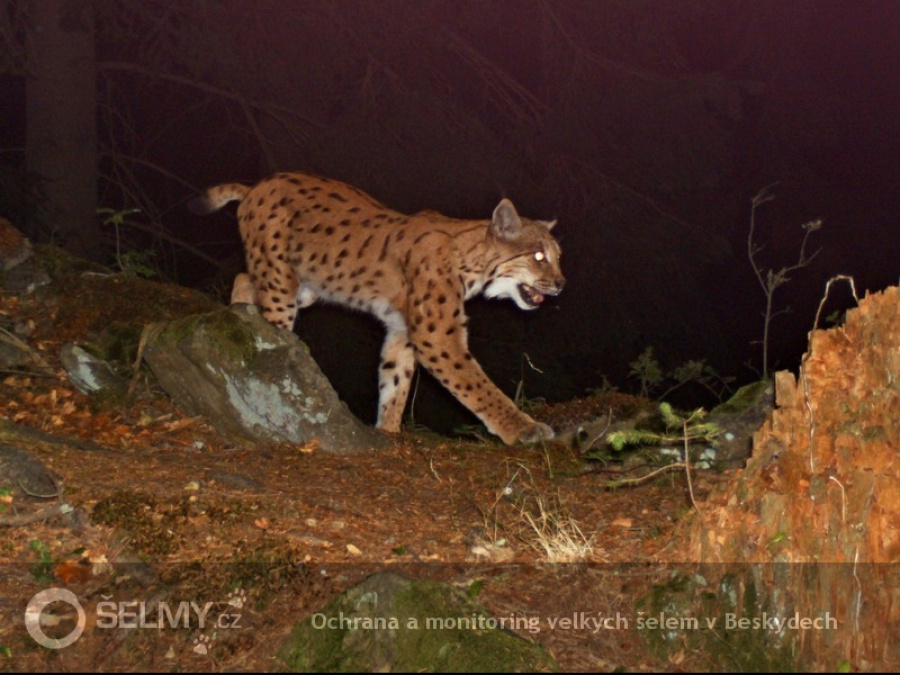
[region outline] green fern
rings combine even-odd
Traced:
[[[158,276],[158,272],[153,266],[153,259],[156,255],[156,251],[122,251],[120,240],[120,226],[127,224],[125,218],[141,212],[136,208],[116,210],[104,207],[97,209],[96,214],[102,218],[103,225],[112,226],[116,231],[116,260],[121,272],[145,278],[153,278]]]
[[[659,405],[660,415],[666,427],[666,432],[638,429],[626,429],[610,433],[606,439],[612,448],[617,451],[621,451],[627,446],[666,445],[697,441],[709,442],[722,431],[716,424],[704,421],[707,413],[702,407],[695,410],[689,415],[683,416],[675,412],[670,404],[662,401]]]

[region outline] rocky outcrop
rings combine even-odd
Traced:
[[[726,563],[712,568],[743,574],[754,568],[753,590],[756,610],[765,607],[772,616],[833,617],[841,630],[814,630],[796,633],[795,654],[806,663],[832,669],[843,663],[862,670],[900,665],[900,643],[897,618],[900,607],[900,579],[895,566],[877,564],[900,561],[900,297],[900,288],[892,287],[861,299],[858,307],[847,312],[843,326],[813,331],[797,376],[785,371],[776,374],[776,408],[754,436],[754,452],[745,469],[715,495],[690,525],[691,558],[706,563]]]
[[[359,421],[342,402],[303,344],[296,336],[265,321],[254,306],[237,305],[231,308],[152,325],[147,331],[143,355],[159,383],[180,407],[190,415],[203,414],[227,438],[236,443],[287,442],[303,444],[315,442],[322,451],[350,452],[390,446],[387,437]]]
[[[393,573],[379,573],[368,578],[295,627],[281,654],[290,672],[544,672],[557,669],[550,656],[540,647],[514,635],[503,621],[490,615],[483,606],[450,585],[432,581],[408,579]]]

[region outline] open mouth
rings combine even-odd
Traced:
[[[545,296],[539,292],[533,287],[523,283],[520,283],[517,288],[521,298],[523,299],[525,303],[533,307],[537,307],[539,305],[545,300]]]

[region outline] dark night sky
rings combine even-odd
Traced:
[[[764,299],[745,255],[750,197],[773,182],[776,200],[760,209],[758,231],[764,264],[775,268],[795,262],[804,222],[820,216],[826,225],[809,242],[821,254],[776,294],[776,306],[792,311],[775,319],[772,347],[777,366],[796,367],[827,279],[838,273],[854,275],[858,289],[879,290],[900,280],[896,197],[900,183],[900,4],[892,0],[828,2],[518,0],[498,2],[387,1],[377,2],[233,2],[213,16],[200,16],[206,3],[148,3],[182,8],[189,20],[171,23],[172,33],[190,36],[168,45],[149,29],[137,40],[115,22],[100,22],[99,57],[197,80],[297,112],[291,121],[261,112],[257,118],[277,168],[313,171],[352,182],[402,212],[432,207],[455,217],[486,217],[501,196],[510,196],[526,216],[558,218],[569,285],[558,301],[527,318],[497,303],[473,303],[472,346],[500,386],[510,392],[522,371],[524,351],[546,374],[527,373],[526,393],[560,400],[599,385],[604,374],[623,389],[634,389],[626,364],[651,344],[670,369],[685,360],[705,358],[719,373],[749,382],[758,363]],[[101,71],[101,94],[127,120],[118,129],[102,116],[101,137],[129,138],[129,150],[197,186],[233,179],[256,180],[269,171],[254,135],[248,132],[240,108],[207,93],[135,73]],[[368,365],[343,374],[347,350],[336,346],[363,336],[361,353],[377,353],[379,333],[371,324],[314,309],[306,336],[342,395]],[[194,222],[182,211],[189,190],[141,172],[167,230],[220,256],[238,241],[233,221]],[[0,168],[15,170],[24,133],[22,81],[3,76],[0,124]],[[183,278],[199,284],[197,261],[179,256]],[[828,309],[847,308],[846,291],[839,291]],[[490,353],[489,343],[501,340],[504,353]]]

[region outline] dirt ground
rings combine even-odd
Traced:
[[[685,560],[680,523],[691,510],[683,472],[669,472],[638,486],[611,490],[603,485],[613,467],[589,465],[570,448],[552,444],[541,447],[505,447],[495,442],[460,442],[422,433],[399,435],[395,449],[356,455],[328,454],[310,446],[231,447],[201,418],[186,418],[152,383],[143,379],[130,403],[105,403],[74,389],[58,362],[62,339],[37,332],[29,343],[47,363],[43,370],[28,368],[4,373],[0,382],[0,417],[16,425],[0,428],[0,446],[25,450],[55,474],[49,490],[26,490],[23,483],[0,485],[0,562],[0,654],[0,670],[39,671],[189,671],[282,670],[278,652],[293,625],[321,609],[332,597],[373,572],[386,569],[445,580],[465,588],[522,638],[542,644],[565,671],[718,669],[699,654],[681,651],[661,662],[635,630],[593,630],[582,617],[624,617],[633,623],[642,598],[669,573],[663,564]],[[74,591],[87,613],[82,636],[72,647],[46,650],[29,637],[22,616],[28,602],[39,591],[58,588]],[[634,402],[616,394],[535,411],[534,415],[557,425]],[[210,609],[205,624],[190,620],[158,627],[162,601],[169,606],[185,601]],[[37,301],[3,297],[0,313],[6,327],[43,312]],[[79,618],[72,607],[57,600],[58,625],[42,627],[49,637],[68,635]],[[693,490],[698,503],[727,473],[695,472]],[[72,507],[66,514],[51,511],[62,503]],[[141,607],[153,620],[141,621]]]

